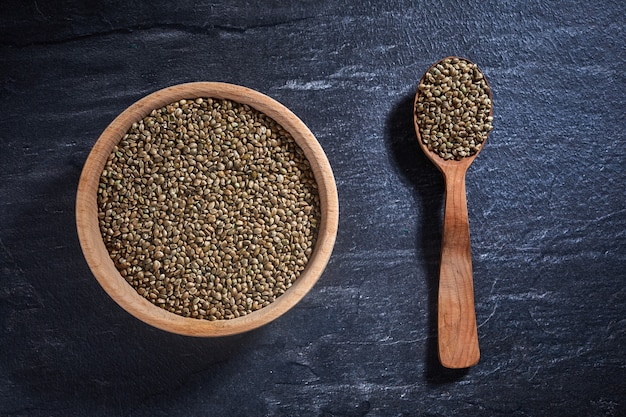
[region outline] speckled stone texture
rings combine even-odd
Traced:
[[[622,1],[300,1],[296,2],[108,1],[8,1],[0,5],[0,416],[626,416],[626,166],[626,69],[626,4]],[[335,173],[341,206],[339,231],[333,257],[318,284],[298,306],[270,325],[247,334],[221,339],[200,339],[171,335],[143,324],[119,308],[98,285],[82,256],[74,225],[75,192],[82,165],[101,131],[128,105],[157,89],[186,81],[225,81],[250,87],[281,101],[306,123],[324,147]],[[493,88],[494,130],[467,175],[477,317],[482,356],[478,366],[460,372],[440,368],[436,355],[436,300],[443,197],[443,178],[418,148],[412,126],[412,100],[419,78],[434,61],[449,55],[465,56],[478,64]]]

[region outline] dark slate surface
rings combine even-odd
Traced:
[[[626,171],[625,167],[626,5],[623,1],[473,1],[425,2],[398,1],[203,2],[167,1],[3,1],[0,11],[0,416],[626,416]],[[97,284],[81,254],[74,225],[75,192],[82,165],[99,134],[118,113],[143,95],[173,84],[199,80],[232,82],[254,88],[286,104],[310,127],[326,151],[335,173],[341,205],[339,234],[330,264],[316,287],[297,307],[270,325],[244,335],[221,339],[197,339],[168,334],[143,324],[120,309]],[[467,176],[477,311],[482,358],[477,366],[465,371],[447,371],[437,365],[434,327],[443,188],[441,176],[418,149],[412,128],[411,99],[420,77],[431,63],[452,53],[477,61],[492,85],[495,107],[495,130]]]

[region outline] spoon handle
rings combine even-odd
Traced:
[[[465,182],[465,169],[449,170],[445,175],[446,191],[441,254],[439,290],[438,297],[438,340],[440,361],[443,366],[449,368],[464,368],[472,366],[478,362],[480,354],[479,350],[474,302],[470,238]]]

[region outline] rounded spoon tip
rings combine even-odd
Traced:
[[[469,166],[480,152],[484,146],[491,128],[493,113],[491,89],[485,76],[475,63],[466,58],[455,56],[447,56],[432,64],[421,78],[415,93],[413,111],[414,126],[419,145],[429,159],[440,169],[447,166]],[[420,125],[424,126],[423,130],[427,131],[424,125],[428,120],[424,113],[440,115],[445,114],[448,109],[452,115],[449,120],[453,125],[453,130],[446,126],[435,126],[444,139],[457,139],[452,135],[459,122],[470,123],[470,132],[461,129],[461,134],[471,136],[473,128],[471,122],[486,123],[488,129],[486,133],[480,132],[479,142],[473,144],[474,148],[467,146],[462,152],[466,155],[459,156],[455,155],[447,159],[441,156],[440,152],[432,148],[435,144],[441,147],[442,141],[431,140],[430,135],[423,135]],[[468,89],[471,89],[474,81],[480,86],[479,91],[485,94],[489,106],[480,108],[481,112],[472,120],[473,110],[471,105],[467,110],[464,106],[475,103],[470,101],[477,98],[470,94],[466,94]],[[420,103],[423,107],[428,104],[428,112],[420,111]],[[468,111],[454,113],[459,107]],[[463,141],[458,141],[461,146]]]

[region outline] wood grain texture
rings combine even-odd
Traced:
[[[439,357],[442,365],[448,368],[466,368],[477,364],[480,357],[474,303],[471,244],[465,187],[465,175],[466,167],[455,166],[443,171],[446,186],[438,294],[438,333]]]

